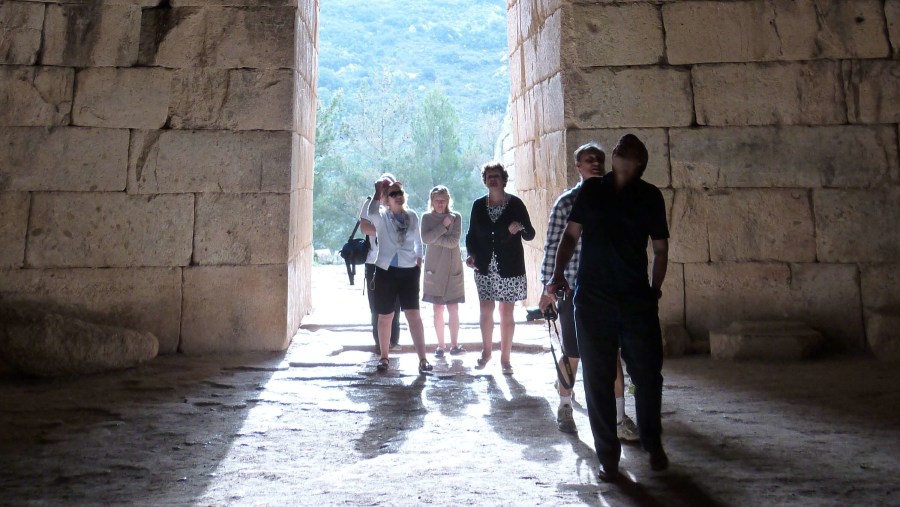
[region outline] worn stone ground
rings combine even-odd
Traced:
[[[900,505],[900,368],[860,357],[791,364],[729,364],[699,356],[667,361],[665,368],[664,419],[666,444],[674,466],[666,473],[652,474],[640,449],[627,445],[622,467],[630,479],[621,485],[599,484],[595,476],[596,461],[583,407],[575,415],[582,432],[577,438],[559,433],[555,426],[554,373],[549,353],[539,351],[545,327],[520,325],[516,339],[525,345],[514,355],[515,375],[506,378],[492,365],[482,371],[473,370],[478,351],[437,364],[433,375],[418,376],[414,354],[399,354],[393,374],[376,374],[373,355],[356,349],[372,340],[361,325],[301,331],[286,354],[194,358],[168,355],[135,370],[73,379],[31,380],[0,377],[0,505],[564,505],[681,506],[768,505]],[[346,321],[361,311],[349,294],[341,302]],[[465,328],[462,341],[478,342],[477,330]],[[320,311],[309,321],[325,323]]]

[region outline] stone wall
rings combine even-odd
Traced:
[[[695,1],[509,0],[510,46],[518,191],[526,197],[535,221],[544,222],[553,198],[578,179],[568,154],[586,140],[598,140],[610,150],[621,133],[634,132],[646,142],[652,156],[645,179],[663,188],[670,210],[670,268],[660,312],[664,320],[684,323],[696,338],[705,338],[709,330],[739,318],[801,318],[824,331],[833,350],[858,351],[884,340],[899,312],[900,291],[883,279],[896,270],[900,240],[900,167],[898,163],[898,124],[900,120],[900,2],[893,0],[785,0]],[[539,266],[541,237],[528,248],[529,266]],[[532,299],[539,289],[533,273],[529,278]]]
[[[107,323],[152,331],[159,338],[161,352],[201,353],[223,351],[284,349],[309,306],[309,268],[311,261],[312,160],[315,126],[316,0],[256,0],[46,0],[0,2],[0,286],[0,304],[28,304]]]

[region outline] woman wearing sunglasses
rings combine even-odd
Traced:
[[[377,367],[378,371],[386,371],[389,366],[388,354],[390,349],[391,325],[395,311],[395,302],[399,299],[401,309],[405,315],[419,359],[419,372],[425,372],[433,370],[426,358],[424,339],[424,330],[419,308],[419,286],[422,258],[422,245],[420,236],[419,219],[415,212],[408,209],[402,183],[388,179],[381,179],[375,183],[375,194],[368,208],[368,219],[375,228],[378,245],[378,254],[375,262],[374,291],[375,308],[378,313],[378,333],[381,355]],[[387,206],[380,206],[381,197],[387,194]]]

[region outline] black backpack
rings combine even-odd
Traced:
[[[340,256],[344,259],[349,279],[350,285],[354,285],[354,280],[356,272],[356,265],[360,265],[365,263],[371,247],[368,237],[364,238],[355,238],[355,235],[360,225],[360,221],[357,221],[348,240],[340,251]]]

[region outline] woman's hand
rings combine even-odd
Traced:
[[[471,268],[475,269],[477,272],[478,270],[475,265],[475,261],[474,257],[470,256],[468,256],[465,262],[468,267]]]
[[[454,220],[453,216],[452,215],[448,215],[448,216],[444,218],[442,223],[445,228],[449,228],[453,222]]]
[[[521,223],[517,221],[512,221],[514,222],[511,222],[508,228],[509,232],[513,235],[517,234],[525,229],[525,228]]]

